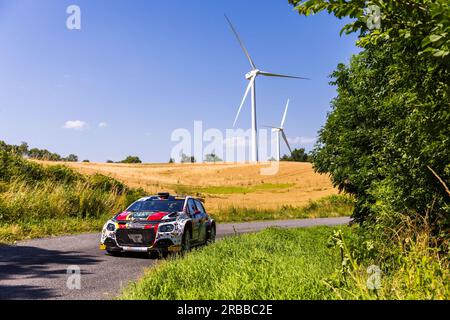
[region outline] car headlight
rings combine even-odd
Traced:
[[[109,223],[106,228],[108,231],[114,231],[115,229],[115,225],[113,223]]]
[[[162,225],[159,227],[159,231],[162,232],[170,232],[174,230],[174,225],[172,224],[165,224],[167,225]]]

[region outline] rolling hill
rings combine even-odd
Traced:
[[[140,187],[149,193],[168,191],[181,194],[195,194],[204,196],[209,208],[214,210],[232,206],[237,207],[247,207],[263,209],[274,209],[284,206],[303,206],[312,200],[316,200],[323,197],[337,194],[338,190],[333,187],[328,176],[314,173],[311,163],[281,162],[279,171],[276,175],[262,176],[259,169],[270,166],[268,163],[255,164],[235,163],[223,163],[207,164],[203,163],[189,164],[127,164],[93,163],[66,163],[66,165],[84,174],[92,174],[99,173],[111,176],[123,182],[130,187]],[[46,164],[55,164],[52,162],[40,162]]]

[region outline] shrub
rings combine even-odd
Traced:
[[[121,194],[125,191],[127,191],[127,187],[122,183],[115,179],[101,174],[97,173],[89,177],[89,182],[92,187],[92,188],[101,190],[106,192],[113,191],[120,195]]]

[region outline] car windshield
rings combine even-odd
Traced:
[[[143,201],[138,201],[132,204],[126,211],[133,212],[141,212],[145,211],[158,212],[160,211],[165,212],[179,212],[183,210],[184,200],[147,200]]]

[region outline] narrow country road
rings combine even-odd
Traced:
[[[143,274],[144,269],[156,264],[158,260],[150,259],[143,255],[130,254],[125,256],[116,257],[108,256],[98,248],[100,234],[82,234],[76,235],[26,241],[10,246],[0,246],[0,299],[113,299],[120,293],[121,289],[131,281],[139,278]],[[349,223],[350,219],[346,217],[327,218],[255,222],[219,224],[217,230],[217,238],[236,234],[253,232],[274,226],[290,228],[324,225],[337,225]],[[71,290],[67,288],[67,270],[68,266],[78,266],[81,271],[81,289]]]

